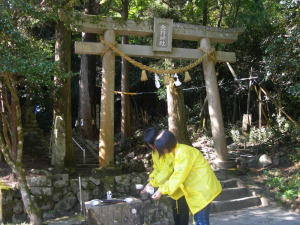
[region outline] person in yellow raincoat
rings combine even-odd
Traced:
[[[158,189],[152,196],[153,199],[158,200],[164,193],[176,200],[184,195],[190,210],[194,216],[195,225],[209,225],[209,215],[211,202],[221,193],[222,189],[221,185],[209,164],[199,150],[190,146],[178,143],[174,134],[167,130],[163,130],[156,138],[154,142],[155,147],[161,157],[167,154],[172,153],[174,156],[174,171],[167,181],[162,184],[160,184]]]
[[[170,177],[173,172],[173,162],[174,156],[173,158],[173,153],[168,153],[161,157],[160,156],[154,145],[154,141],[158,133],[157,128],[148,128],[145,133],[144,137],[144,141],[152,150],[153,171],[149,174],[149,182],[141,192],[142,193],[147,192],[147,187],[151,186],[156,188],[163,184]],[[173,210],[173,216],[175,225],[188,225],[189,221],[189,208],[187,204],[184,196],[181,196],[181,198],[175,200],[171,199],[171,202]]]

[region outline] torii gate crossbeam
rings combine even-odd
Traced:
[[[120,50],[120,51],[129,56],[134,57],[160,58],[180,59],[189,60],[197,60],[205,54],[203,52],[197,49],[179,48],[172,48],[172,53],[164,52],[155,52],[152,50],[152,46],[133,45],[125,44],[119,44],[115,46]],[[102,43],[88,42],[81,42],[75,41],[75,54],[83,54],[100,55],[104,51],[106,47]],[[235,53],[231,52],[216,51],[216,58],[217,62],[227,62],[232,63],[236,62]]]

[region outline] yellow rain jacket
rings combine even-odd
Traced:
[[[177,144],[174,153],[174,171],[168,181],[158,187],[162,194],[166,194],[177,200],[184,195],[188,204],[190,211],[194,214],[198,212],[205,207],[222,191],[222,187],[215,174],[208,163],[199,150],[190,146],[182,144]]]
[[[150,180],[150,184],[154,187],[159,187],[159,185],[163,184],[171,175],[173,172],[173,168],[174,168],[173,164],[173,160],[174,156],[173,153],[169,153],[164,155],[164,156],[159,157],[158,151],[154,150],[152,152],[153,168],[153,170],[149,176]]]

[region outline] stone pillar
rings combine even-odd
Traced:
[[[203,61],[203,66],[205,82],[206,89],[208,100],[208,106],[211,124],[212,135],[213,135],[214,148],[217,154],[217,161],[228,161],[228,154],[225,136],[225,134],[221,108],[219,92],[217,80],[214,61],[207,57]],[[210,40],[207,38],[203,38],[200,43],[201,47],[209,51],[211,47]]]
[[[12,189],[8,187],[4,186],[3,187],[0,181],[0,222],[4,223],[11,222],[12,222],[13,214],[13,204]]]
[[[65,122],[62,116],[56,116],[54,120],[54,127],[52,131],[52,135],[51,142],[52,152],[51,165],[55,167],[64,167],[64,162],[66,155],[66,144],[65,140],[66,136],[65,129]]]
[[[114,162],[114,100],[115,78],[115,54],[110,50],[104,54],[102,62],[102,77],[101,100],[100,121],[99,144],[99,163],[100,167],[113,166]],[[104,39],[106,42],[115,43],[115,32],[112,30],[108,30],[104,32]]]
[[[23,129],[24,133],[31,132],[41,132],[41,129],[39,128],[35,113],[34,114],[35,108],[35,107],[29,99],[26,99],[25,112],[25,120],[23,125]]]

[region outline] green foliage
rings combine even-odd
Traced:
[[[293,150],[292,148],[288,155],[291,161],[295,163],[299,163],[300,161],[300,147],[295,147]]]
[[[0,63],[1,61],[0,73],[7,73],[16,77],[20,93],[22,97],[30,97],[40,104],[45,103],[45,105],[49,105],[49,101],[48,101],[55,92],[55,88],[53,80],[54,75],[63,79],[71,75],[59,70],[59,63],[54,63],[54,51],[52,41],[41,39],[37,39],[33,31],[34,29],[38,29],[49,20],[57,19],[57,13],[55,13],[51,10],[37,6],[32,1],[26,0],[22,1],[12,1],[0,5],[0,18],[2,22],[0,26],[1,37],[0,42]]]
[[[247,145],[251,145],[270,144],[275,145],[281,143],[297,143],[299,140],[300,130],[284,117],[277,115],[272,116],[274,119],[273,123],[274,125],[272,129],[270,126],[264,127],[260,129],[256,127],[251,127],[247,138],[243,137],[242,132],[240,128],[236,126],[232,126],[229,130],[230,135],[236,144],[241,144],[245,141]]]
[[[146,12],[147,10],[150,6],[152,1],[134,0],[129,0],[128,3],[128,10],[129,8],[128,14],[128,18],[131,19],[139,19],[147,17]],[[99,14],[102,16],[120,17],[120,14],[125,13],[123,12],[121,13],[123,6],[123,4],[126,4],[126,1],[114,0],[106,0],[108,1],[104,1],[103,5],[101,6]]]
[[[288,114],[297,119],[299,114],[295,109],[299,102],[300,90],[299,75],[299,48],[298,39],[299,33],[298,2],[290,0],[286,1],[262,0],[251,1],[247,0],[235,1],[236,0],[220,1],[213,0],[207,1],[196,0],[192,1],[163,1],[151,0],[145,1],[135,0],[129,2],[129,19],[147,19],[151,21],[153,17],[171,18],[176,22],[202,24],[203,17],[204,3],[207,3],[208,26],[225,28],[232,27],[246,27],[245,32],[232,44],[213,44],[218,50],[235,52],[237,57],[237,63],[232,65],[238,77],[243,78],[249,77],[250,71],[253,70],[253,76],[258,77],[257,82],[264,86],[286,110]],[[242,85],[236,85],[225,63],[218,63],[216,67],[219,77],[219,83],[222,105],[228,110],[223,110],[225,121],[235,122],[246,111],[246,104],[244,104],[248,94],[248,81],[241,81]],[[130,75],[131,91],[156,91],[153,80],[153,74],[147,74],[150,81],[140,82],[140,70],[136,68],[130,69]],[[101,1],[99,16],[120,16],[121,9],[126,1],[114,0]],[[199,87],[203,86],[203,72],[201,66],[190,71],[192,81],[183,85],[187,87],[194,86]],[[129,37],[129,44],[152,45],[151,37]],[[173,47],[197,48],[200,43],[177,40],[173,40]],[[138,61],[144,64],[159,68],[163,64],[162,60],[139,58]],[[190,108],[196,108],[191,104],[202,104],[201,99],[196,95],[188,96],[185,100]],[[252,106],[253,116],[258,117],[256,108],[257,102],[256,93],[250,90],[251,94],[250,109]],[[257,144],[257,138],[269,133],[265,131],[260,131],[256,129],[250,137]],[[166,100],[164,87],[158,89],[159,100]],[[276,107],[268,105],[269,115],[276,113]],[[187,63],[183,61],[175,64],[179,67]],[[235,103],[235,115],[230,115],[233,107]],[[199,95],[206,95],[204,88]],[[236,106],[238,101],[241,106]]]
[[[129,1],[130,5],[129,16],[129,18],[145,18],[143,17],[147,16],[147,10],[150,6],[152,1],[137,0],[131,1],[133,0]]]
[[[28,223],[21,223],[17,224],[13,223],[14,224],[10,223],[0,223],[0,225],[31,225]]]
[[[278,170],[274,170],[272,171],[264,171],[265,176],[269,178],[265,181],[265,184],[268,186],[275,186],[279,188],[280,189],[284,189],[282,188],[283,186],[283,181],[284,181],[283,177],[279,177],[279,175],[282,173]]]
[[[290,202],[288,203],[294,204],[297,200],[300,195],[300,182],[299,165],[296,164],[296,168],[290,172],[289,173],[282,171],[278,169],[265,170],[264,173],[263,177],[265,185],[275,194],[275,197],[283,203]]]
[[[242,143],[241,139],[241,135],[239,130],[235,125],[230,131],[230,135],[234,142],[238,144],[241,144]]]
[[[276,15],[279,15],[280,20],[273,15],[273,20],[277,22],[277,31],[268,37],[262,42],[262,46],[265,50],[264,53],[265,55],[261,64],[264,72],[264,81],[272,82],[272,94],[285,108],[293,117],[297,116],[297,112],[295,112],[295,105],[299,105],[300,101],[300,79],[299,75],[300,71],[299,58],[300,53],[299,42],[300,29],[299,26],[299,2],[293,1],[280,1],[280,4],[276,4],[278,10]]]
[[[272,132],[271,128],[267,127],[266,128],[264,127],[260,129],[255,127],[253,127],[250,132],[249,139],[249,143],[251,143],[253,145],[257,145],[263,143],[268,143],[272,137],[273,136],[273,132]]]
[[[273,144],[284,143],[295,143],[299,142],[300,133],[300,129],[295,126],[288,120],[284,117],[280,115],[273,115],[272,118],[272,123],[274,124],[273,128],[275,132],[273,132],[273,136],[272,140],[271,140]]]

